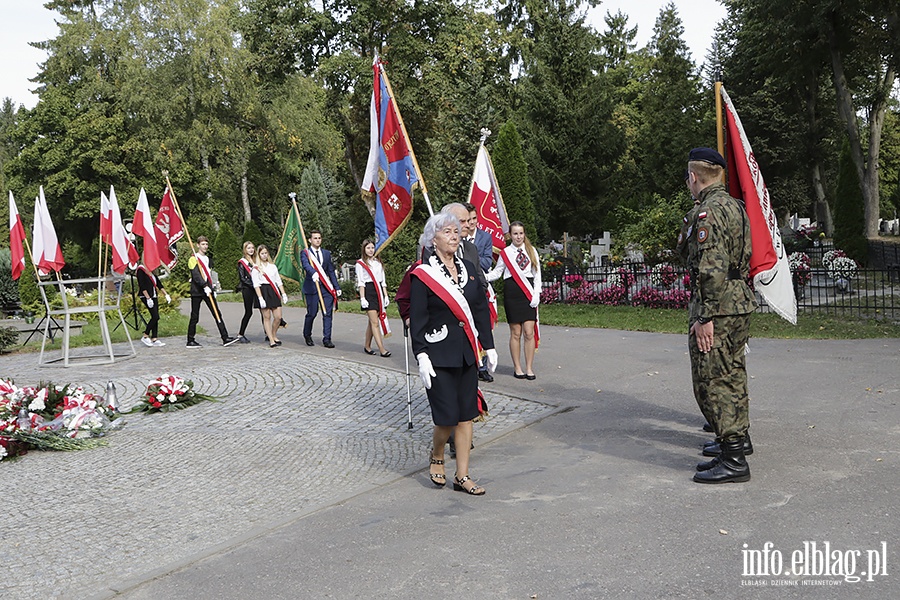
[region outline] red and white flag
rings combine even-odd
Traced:
[[[21,275],[25,267],[25,254],[23,244],[25,237],[25,233],[23,223],[14,199],[13,193],[9,190],[10,235],[10,245],[12,269],[12,276],[13,280],[17,280]]]
[[[136,264],[140,261],[140,256],[133,244],[129,239],[122,221],[119,207],[114,189],[111,185],[109,197],[111,220],[112,267],[114,272],[119,274],[123,274],[129,264]]]
[[[151,271],[159,267],[160,261],[155,234],[155,229],[153,221],[151,217],[149,206],[145,190],[141,188],[137,205],[133,221],[132,232],[136,235],[140,235],[143,239],[143,264]]]
[[[101,191],[100,225],[100,237],[101,241],[111,245],[112,224],[111,221],[111,209],[109,200],[105,193]]]
[[[38,268],[40,275],[46,275],[52,271],[60,271],[65,264],[58,239],[52,222],[42,186],[39,187],[39,195],[35,201],[35,215],[33,227],[33,237],[32,258],[33,262]]]
[[[722,86],[721,93],[725,107],[726,133],[725,158],[728,164],[728,191],[734,197],[744,200],[750,224],[752,243],[752,255],[750,261],[750,273],[755,288],[774,311],[792,324],[796,324],[797,306],[786,249],[783,245],[775,214],[772,208],[768,191],[744,130],[731,99]]]
[[[168,186],[162,198],[161,204],[155,222],[155,236],[160,262],[170,269],[174,267],[177,262],[177,254],[173,248],[174,244],[184,236],[184,229],[173,202],[170,190]]]
[[[489,155],[482,139],[479,148],[470,189],[469,202],[476,207],[478,218],[478,228],[491,235],[494,255],[495,259],[506,246],[505,235],[509,230],[509,222]]]

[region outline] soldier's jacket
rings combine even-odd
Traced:
[[[702,190],[699,195],[700,203],[690,215],[690,223],[686,232],[687,264],[691,277],[692,294],[690,312],[690,323],[699,318],[712,318],[716,316],[748,314],[754,311],[758,306],[753,293],[748,286],[749,262],[752,250],[749,222],[743,204],[726,192],[724,184],[715,183]]]
[[[698,205],[693,205],[683,218],[682,226],[679,234],[677,240],[675,251],[678,256],[680,256],[683,264],[688,265],[689,253],[687,241],[689,235],[689,231],[692,231],[691,227],[697,211]]]

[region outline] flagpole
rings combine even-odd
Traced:
[[[408,150],[412,159],[426,204],[429,212],[429,216],[433,216],[434,212],[429,197],[426,185],[413,150],[410,138],[405,127],[405,124],[396,103],[396,99],[389,81],[383,68],[383,64],[379,58],[378,65],[379,71],[384,81],[390,97],[393,101],[392,104],[395,114],[398,119],[406,141]]]
[[[169,191],[171,198],[182,224],[182,227],[188,240],[192,255],[199,262],[200,259],[196,255],[187,224],[180,209],[180,207],[170,181],[167,169],[163,173],[166,180],[167,190]],[[217,308],[217,303],[215,302],[211,290],[208,295],[213,312],[217,323],[222,321],[222,320]]]
[[[292,202],[293,209],[299,225],[304,248],[308,252],[308,243],[302,223],[296,201],[296,193],[292,191],[289,195]],[[314,281],[316,287],[320,305],[324,318],[326,311],[324,303],[324,299],[321,291],[321,287],[319,281]]]
[[[723,118],[721,93],[722,83],[717,81],[715,84],[715,98],[717,131],[717,148],[720,155],[724,156],[724,137]]]

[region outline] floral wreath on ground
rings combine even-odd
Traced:
[[[86,392],[82,387],[69,385],[61,386],[41,383],[36,387],[18,387],[10,380],[0,379],[0,460],[25,454],[30,449],[65,451],[87,449],[106,445],[106,440],[96,439],[117,428],[125,421],[116,421],[119,416],[117,409],[102,396]]]
[[[837,279],[851,279],[856,276],[858,269],[858,265],[854,259],[845,256],[834,258],[830,263],[828,270],[832,278]]]
[[[806,285],[811,280],[811,262],[810,258],[806,253],[800,252],[790,253],[788,257],[790,270],[794,275],[798,285],[802,287]]]
[[[677,273],[673,265],[666,262],[655,265],[650,272],[650,280],[653,285],[668,288],[677,280]]]
[[[147,389],[137,405],[128,412],[167,412],[184,409],[204,401],[218,401],[215,397],[194,391],[194,382],[174,375],[164,374],[149,383]]]

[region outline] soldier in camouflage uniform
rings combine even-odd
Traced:
[[[749,402],[744,348],[749,340],[749,317],[758,305],[747,283],[751,250],[749,222],[742,202],[730,196],[722,183],[725,161],[719,153],[709,148],[696,148],[690,152],[688,185],[693,195],[700,203],[689,215],[688,227],[683,232],[692,291],[689,318],[689,343],[694,393],[701,411],[715,430],[720,454],[712,460],[699,465],[693,480],[700,483],[742,482],[751,479],[745,455],[745,441],[749,425]]]

